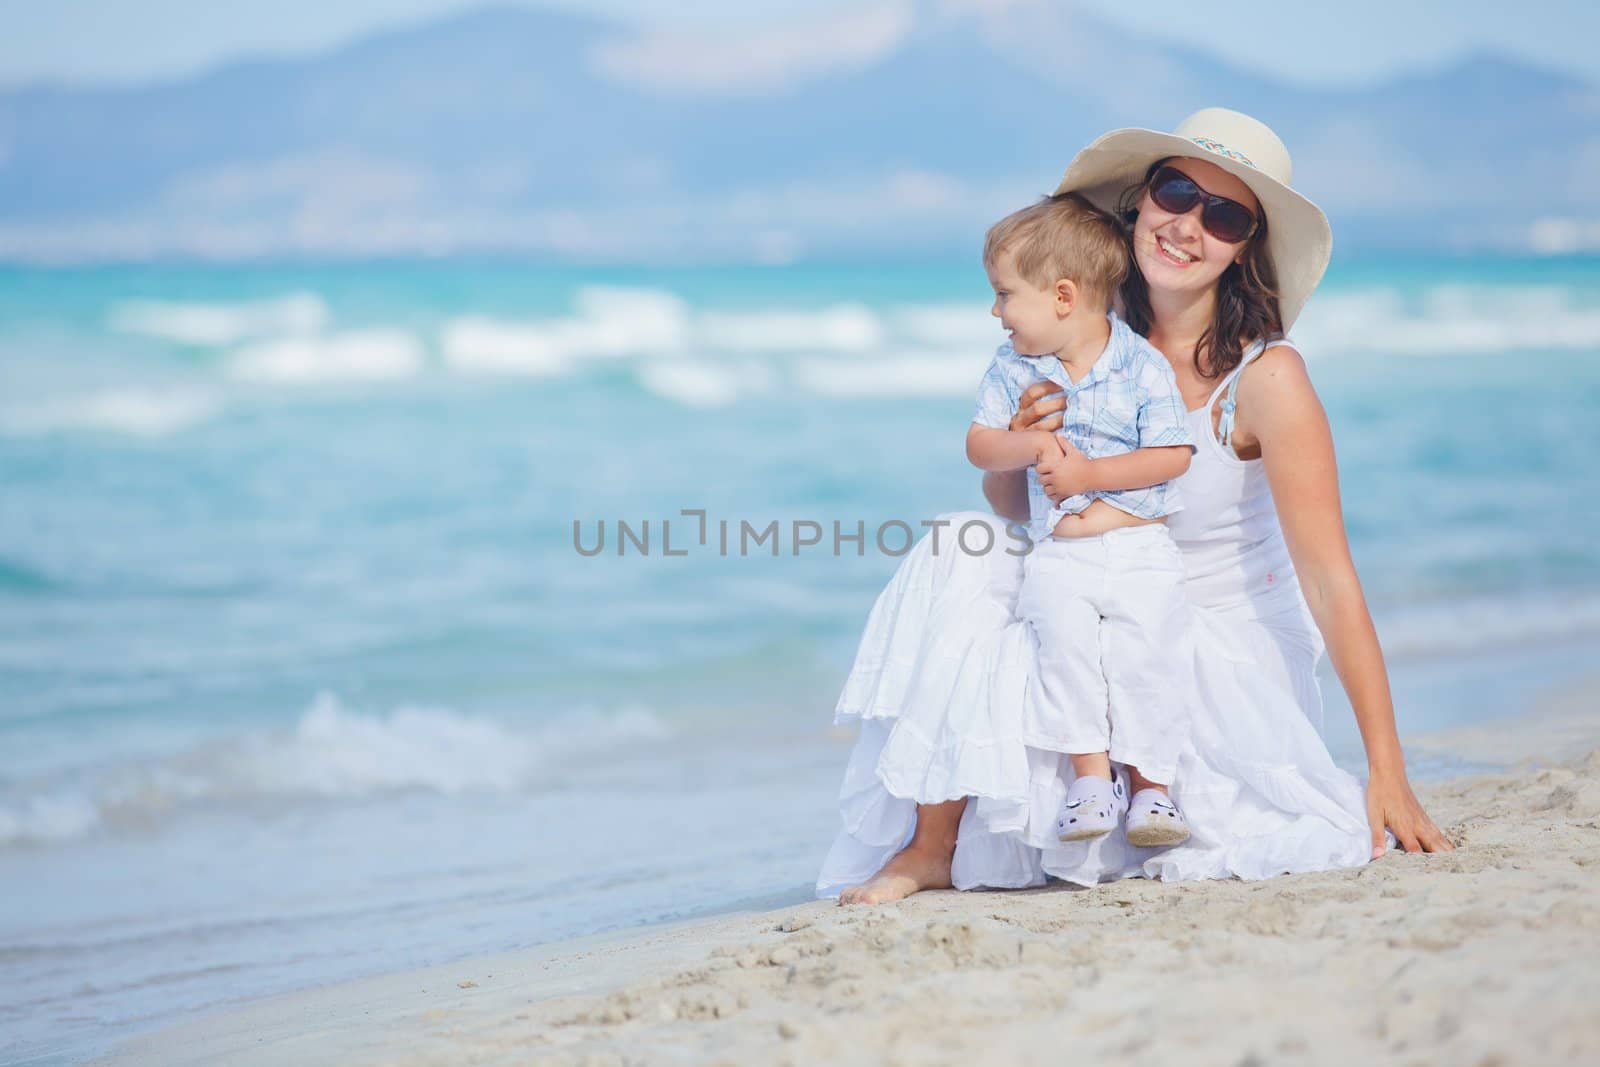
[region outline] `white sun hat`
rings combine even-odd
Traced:
[[[1173,156],[1203,159],[1244,180],[1256,196],[1268,221],[1267,247],[1279,281],[1279,301],[1285,331],[1294,322],[1328,267],[1333,242],[1327,217],[1317,205],[1290,187],[1292,168],[1288,149],[1269,127],[1248,115],[1222,108],[1206,108],[1187,117],[1172,134],[1141,128],[1123,128],[1104,134],[1078,153],[1070,163],[1055,193],[1078,192],[1103,209],[1114,212],[1125,189],[1141,184],[1151,163]]]

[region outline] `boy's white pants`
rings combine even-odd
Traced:
[[[1069,754],[1109,753],[1111,760],[1135,767],[1151,781],[1170,785],[1190,725],[1195,686],[1183,565],[1177,548],[1164,524],[1120,528],[1094,537],[1042,540],[1026,557],[1016,615],[1030,623],[1038,643],[1038,669],[1029,682],[1025,703],[1025,744]]]

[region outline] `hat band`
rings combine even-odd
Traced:
[[[1190,137],[1192,141],[1207,151],[1239,162],[1254,169],[1259,169],[1249,157],[1221,143],[1205,137]]]

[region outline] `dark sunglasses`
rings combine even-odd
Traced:
[[[1229,243],[1241,243],[1255,231],[1257,218],[1248,208],[1236,201],[1208,193],[1186,174],[1172,166],[1160,166],[1149,180],[1148,190],[1154,204],[1164,212],[1177,215],[1186,214],[1203,201],[1201,223],[1204,230],[1216,239]]]

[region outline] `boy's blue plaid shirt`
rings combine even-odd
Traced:
[[[1060,432],[1090,459],[1126,453],[1139,448],[1194,444],[1186,411],[1172,369],[1165,357],[1115,315],[1108,315],[1111,335],[1106,348],[1083,379],[1074,385],[1055,355],[1035,357],[1019,356],[1008,342],[999,348],[980,385],[973,423],[1006,430],[1019,407],[1023,390],[1045,379],[1063,386],[1068,403]],[[1082,511],[1098,497],[1132,515],[1144,518],[1164,517],[1182,509],[1179,488],[1171,481],[1140,489],[1078,493],[1053,506],[1041,487],[1035,468],[1027,468],[1030,508],[1030,533],[1035,541],[1045,539],[1061,517]]]

